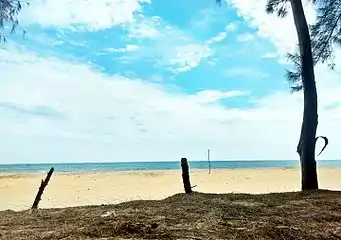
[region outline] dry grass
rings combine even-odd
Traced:
[[[100,239],[104,240],[115,239],[252,239],[341,239],[341,192],[320,191],[301,193],[287,193],[260,195],[232,194],[212,194],[194,193],[189,195],[179,194],[160,201],[137,201],[127,202],[116,205],[88,206],[62,209],[44,209],[33,211],[14,212],[10,211],[0,212],[0,239],[18,240],[25,239]],[[115,210],[116,215],[102,217],[105,212]]]

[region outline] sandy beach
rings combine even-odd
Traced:
[[[42,208],[51,208],[87,205],[113,204],[125,201],[136,200],[162,199],[177,193],[183,192],[181,172],[172,170],[173,171],[138,171],[116,172],[70,173],[54,173],[49,184],[46,189],[39,206]],[[198,185],[193,190],[206,193],[262,193],[279,192],[300,191],[300,169],[284,168],[282,169],[246,169],[212,170],[210,176],[206,170],[191,170],[191,181],[192,185]],[[41,179],[46,177],[44,173],[36,174],[1,173],[0,176],[0,210],[22,210],[30,208],[40,184]],[[321,189],[337,190],[341,190],[341,168],[319,168],[319,181]]]

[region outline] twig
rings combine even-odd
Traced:
[[[193,239],[198,240],[202,240],[203,238],[191,236],[184,236],[184,238]]]

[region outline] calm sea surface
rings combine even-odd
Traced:
[[[180,169],[180,162],[114,162],[112,163],[77,163],[31,164],[0,164],[0,172],[44,172],[48,171],[50,167],[54,167],[56,172],[80,172],[101,171],[105,172],[112,171],[126,171],[149,170],[173,170]],[[211,168],[214,169],[257,168],[268,168],[299,167],[299,161],[248,161],[211,161]],[[319,167],[341,167],[341,160],[322,160],[317,162]],[[192,169],[208,169],[208,161],[189,161],[190,167]]]

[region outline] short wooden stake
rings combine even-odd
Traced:
[[[44,181],[42,178],[41,183],[41,184],[39,188],[38,192],[36,196],[33,204],[31,208],[32,209],[37,209],[38,207],[39,202],[46,186],[47,186],[50,179],[54,170],[53,166],[49,171]]]
[[[192,192],[192,188],[190,183],[189,172],[189,168],[188,163],[186,158],[181,158],[182,177],[183,181],[184,189],[186,194],[188,194]]]

